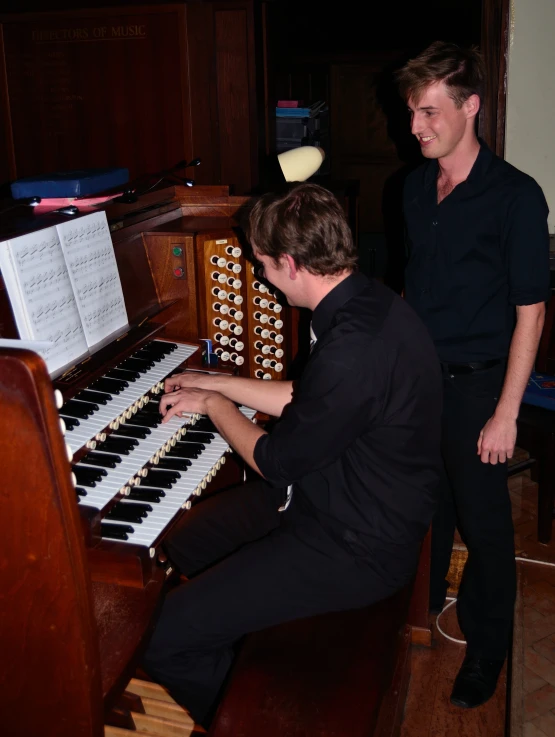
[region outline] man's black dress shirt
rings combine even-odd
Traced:
[[[441,360],[450,363],[463,363],[507,358],[515,322],[515,306],[534,304],[549,299],[549,240],[547,224],[548,209],[542,190],[532,178],[496,156],[480,140],[480,151],[467,180],[460,184],[438,205],[437,200],[438,161],[432,159],[407,176],[404,193],[404,210],[408,235],[409,257],[405,277],[405,297],[429,329]]]
[[[441,385],[439,364],[428,333],[411,308],[387,287],[358,273],[338,284],[316,307],[311,323],[317,340],[291,402],[270,434],[262,436],[255,445],[254,458],[264,477],[272,484],[284,487],[294,483],[293,504],[305,514],[313,515],[334,539],[379,571],[390,582],[395,579],[402,585],[414,571],[419,545],[429,526],[435,506],[439,465]]]

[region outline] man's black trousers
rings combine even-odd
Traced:
[[[431,603],[432,609],[443,606],[448,585],[446,581],[456,525],[469,552],[458,594],[457,609],[459,624],[467,642],[467,652],[488,659],[503,659],[506,654],[511,631],[516,590],[516,575],[512,516],[507,484],[507,463],[483,464],[476,452],[480,432],[494,412],[504,379],[505,362],[490,368],[467,374],[453,374],[444,366],[444,395],[442,449],[445,471],[441,487],[440,505],[433,522],[432,532]]]
[[[206,726],[234,657],[234,646],[244,634],[291,620],[321,613],[364,607],[390,595],[396,590],[381,579],[367,559],[361,560],[333,540],[312,517],[301,514],[294,501],[284,513],[277,512],[286,495],[262,482],[255,482],[221,492],[195,505],[166,546],[170,558],[189,580],[172,591],[167,597],[143,662],[145,670],[156,680],[166,686],[177,701],[189,710],[195,721]]]

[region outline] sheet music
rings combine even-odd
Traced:
[[[121,328],[129,325],[111,237],[105,212],[98,212],[61,224],[57,228],[86,338],[88,345],[93,346]]]
[[[46,341],[51,346],[40,351],[50,373],[88,353],[87,345],[56,227],[51,227],[0,243],[0,264],[9,294],[12,299],[11,283],[17,282],[19,294],[13,303],[15,317],[20,336],[24,339]]]

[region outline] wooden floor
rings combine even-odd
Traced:
[[[486,705],[472,710],[464,710],[450,705],[449,698],[453,681],[464,656],[464,645],[455,644],[442,637],[434,626],[434,640],[432,649],[417,648],[413,650],[411,682],[400,737],[535,737],[555,737],[555,567],[519,561],[520,595],[517,610],[521,612],[522,625],[515,635],[515,671],[513,677],[517,687],[513,692],[511,731],[506,731],[506,667],[502,673],[496,694]],[[555,562],[555,523],[552,542],[547,546],[538,543],[536,532],[537,488],[526,473],[509,479],[515,529],[515,546],[518,557],[531,561]],[[441,628],[452,637],[461,639],[453,606],[440,620]],[[455,545],[460,554],[464,547],[459,539]]]

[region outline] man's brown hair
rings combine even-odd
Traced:
[[[396,76],[401,96],[407,101],[412,98],[417,104],[427,86],[434,83],[444,82],[450,95],[459,109],[471,95],[476,94],[483,100],[485,73],[481,55],[475,47],[464,49],[453,43],[436,41],[414,58],[410,60],[397,72]]]
[[[350,229],[343,210],[335,196],[325,188],[311,183],[296,183],[283,192],[265,194],[257,200],[249,214],[246,233],[252,245],[263,254],[271,257],[276,264],[282,255],[290,255],[298,266],[314,274],[330,275],[353,269],[357,261],[357,254]]]

